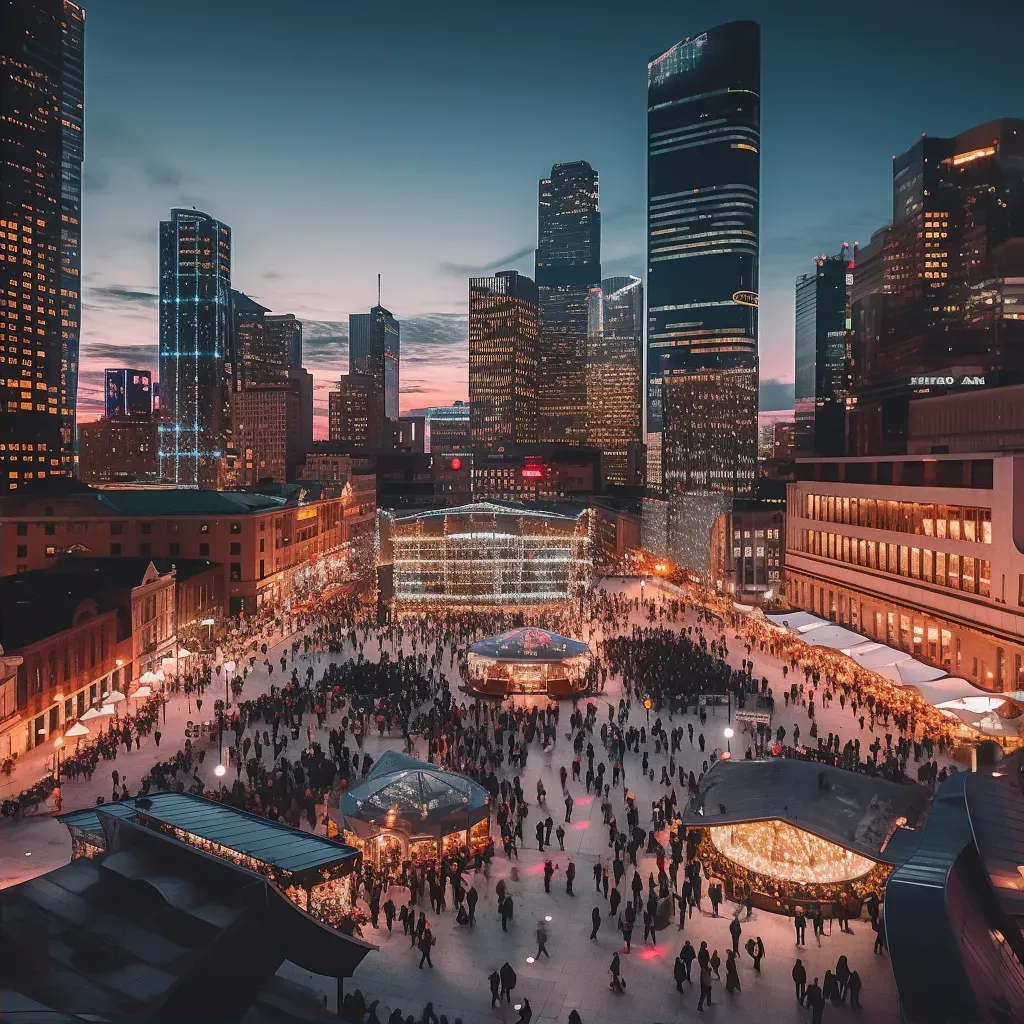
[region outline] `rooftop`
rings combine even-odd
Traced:
[[[902,816],[912,828],[921,821],[928,799],[927,790],[916,784],[901,784],[840,769],[822,763],[786,758],[772,758],[764,760],[719,760],[703,777],[695,806],[686,807],[683,820],[690,826],[713,826],[772,820],[780,820],[876,861],[893,862],[883,849],[892,826]],[[824,776],[827,788],[819,783]]]
[[[501,504],[489,501],[481,501],[458,506],[428,510],[395,517],[397,522],[405,522],[423,518],[433,518],[451,515],[505,515],[519,517],[543,518],[555,520],[574,521],[578,516],[565,515],[511,504]]]
[[[484,657],[506,661],[555,662],[591,653],[589,646],[584,642],[572,639],[535,627],[524,627],[509,631],[496,637],[485,638],[470,645],[469,653]]]

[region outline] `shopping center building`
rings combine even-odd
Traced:
[[[991,691],[1024,690],[1024,454],[919,455],[802,460],[797,463],[797,481],[787,486],[785,599],[793,606],[849,627],[863,636],[910,653],[914,657]]]

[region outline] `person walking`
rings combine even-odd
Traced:
[[[705,1005],[712,1006],[712,974],[709,966],[701,968],[699,979],[700,992],[699,999],[697,1006],[697,1011],[703,1013]]]
[[[550,955],[546,947],[546,942],[548,935],[545,923],[542,921],[537,924],[536,935],[538,944],[538,948],[535,958],[538,962],[542,952],[546,958],[550,959]]]
[[[383,909],[386,921],[386,926],[389,933],[391,933],[396,914],[396,909],[393,900],[389,897],[383,905]]]
[[[741,989],[738,972],[736,953],[731,950],[726,953],[726,983],[725,987],[728,994],[731,995],[741,991]]]
[[[883,954],[886,949],[886,939],[885,922],[884,917],[879,917],[875,927],[876,933],[876,938],[874,944],[873,951],[877,954]]]
[[[739,921],[738,916],[734,916],[729,926],[729,930],[732,941],[732,952],[738,955],[740,947],[740,940],[742,932],[742,928]]]
[[[551,882],[553,875],[556,870],[550,858],[544,860],[543,870],[544,888],[545,893],[551,894]]]
[[[512,896],[506,896],[499,906],[499,912],[502,924],[502,930],[507,932],[507,926],[508,922],[513,916]]]
[[[532,1020],[532,1008],[527,998],[524,998],[519,1011],[519,1016],[515,1024],[529,1024]]]
[[[515,971],[507,961],[502,966],[499,972],[501,987],[499,998],[499,1003],[502,997],[509,1003],[511,1002],[511,993],[515,988],[517,981],[517,977]]]
[[[575,895],[573,891],[573,884],[576,873],[576,868],[574,862],[570,859],[566,867],[566,891],[568,895],[573,896]]]
[[[796,945],[805,945],[806,919],[803,909],[797,906],[794,918],[794,924],[796,936]]]
[[[805,1004],[812,1010],[812,1024],[822,1024],[822,1019],[825,1003],[821,988],[818,983],[818,979],[816,976],[812,983],[807,987],[805,999]]]
[[[609,916],[614,917],[617,915],[619,906],[622,898],[621,894],[617,888],[612,888],[609,896],[610,907]]]
[[[418,946],[421,952],[421,959],[418,966],[421,970],[425,961],[432,970],[432,963],[430,953],[432,947],[436,941],[433,936],[429,924],[424,929],[419,941]]]
[[[493,1009],[499,1001],[500,984],[501,982],[499,973],[495,969],[488,977],[488,981],[490,986],[492,1005]]]
[[[609,966],[610,978],[609,988],[613,991],[619,993],[624,991],[625,983],[621,976],[621,960],[617,951],[613,956]]]
[[[691,976],[693,960],[696,959],[696,953],[690,941],[686,940],[680,954],[680,958],[683,962],[685,970],[685,979],[692,984],[692,976]]]
[[[468,911],[468,920],[470,924],[475,924],[475,910],[479,897],[478,891],[472,885],[467,892],[466,896],[466,900]]]
[[[760,974],[761,969],[760,964],[765,954],[765,948],[761,937],[757,936],[754,943],[754,948],[752,953],[753,965],[753,969]]]
[[[848,984],[848,990],[850,997],[850,1008],[860,1009],[859,998],[862,983],[858,972],[855,970],[851,972]]]
[[[717,948],[713,950],[710,961],[710,965],[716,981],[721,979],[720,973],[721,961]]]
[[[799,1005],[804,1005],[806,990],[807,973],[801,959],[797,958],[792,970],[792,978],[794,982],[796,995]]]
[[[836,966],[835,973],[839,988],[840,1001],[845,1003],[851,972],[846,955],[839,956]]]
[[[675,960],[673,970],[673,976],[676,983],[677,992],[682,992],[682,981],[688,980],[686,966],[680,954]]]
[[[594,907],[592,913],[592,931],[590,935],[591,940],[596,941],[601,922],[601,913],[599,907]]]
[[[701,941],[697,954],[697,961],[700,969],[703,970],[709,966],[710,962],[710,952],[706,941]]]
[[[559,850],[564,852],[565,830],[560,823],[555,830],[555,834],[559,845]]]

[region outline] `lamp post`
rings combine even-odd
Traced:
[[[724,734],[727,740],[727,749],[731,757],[731,739],[734,735],[734,731],[731,726],[727,726],[724,730]]]
[[[65,742],[63,736],[57,736],[54,741],[55,755],[55,785],[60,786],[60,755]]]

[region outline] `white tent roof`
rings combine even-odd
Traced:
[[[802,638],[807,644],[838,650],[846,648],[855,648],[866,642],[865,638],[841,626],[829,623],[802,632]]]
[[[876,644],[869,648],[866,644],[856,650],[852,651],[850,656],[862,667],[877,670],[886,666],[897,665],[902,662],[911,660],[911,655],[884,645]]]
[[[774,624],[800,633],[819,626],[828,624],[828,621],[805,611],[795,611],[791,612],[771,614],[765,617]]]
[[[1005,700],[1011,694],[995,693],[985,690],[962,678],[948,677],[929,681],[922,680],[912,684],[921,694],[926,701],[933,706],[940,707],[947,702],[977,697],[993,698]]]
[[[920,682],[930,682],[942,679],[946,674],[945,670],[911,659],[899,662],[895,667],[901,681],[905,684],[916,684]]]
[[[958,710],[954,710],[949,712],[968,726],[985,735],[1012,737],[1018,736],[1020,719],[1009,720],[1002,718],[994,712],[980,713]]]

